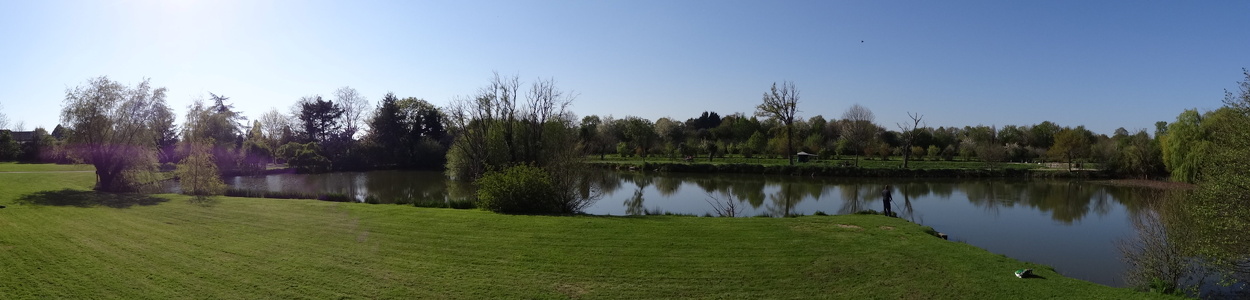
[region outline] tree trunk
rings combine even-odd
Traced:
[[[99,169],[99,166],[96,172],[98,179],[97,184],[95,188],[97,191],[108,192],[115,192],[116,187],[115,186],[117,177],[115,173],[111,173],[106,170]]]
[[[794,166],[794,161],[793,140],[794,138],[792,134],[792,123],[788,123],[786,126],[787,132],[787,151],[786,155],[787,155],[789,161],[789,165]]]
[[[908,169],[908,165],[910,153],[911,151],[911,147],[910,143],[909,143],[905,145],[905,149],[903,149],[903,156],[904,162],[903,167],[904,169]]]

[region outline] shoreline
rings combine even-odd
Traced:
[[[590,162],[586,164],[600,168],[621,171],[648,171],[694,173],[729,173],[807,176],[840,177],[910,178],[1061,178],[1084,179],[1113,179],[1112,174],[1100,171],[1084,170],[1068,171],[1062,170],[1009,168],[983,169],[944,168],[926,169],[871,168],[820,165],[773,165],[734,163],[718,164],[662,162],[631,163],[627,162]]]
[[[1186,190],[1198,187],[1194,184],[1178,182],[1156,180],[1144,179],[1103,179],[1101,180],[1091,180],[1090,183],[1116,186],[1133,187],[1148,188],[1164,190]]]

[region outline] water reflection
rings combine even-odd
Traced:
[[[1112,286],[1124,286],[1122,276],[1127,268],[1113,242],[1134,234],[1129,219],[1147,209],[1141,204],[1158,196],[1140,189],[1098,185],[1071,180],[901,179],[812,178],[808,177],[740,174],[662,174],[605,171],[592,173],[586,182],[600,189],[583,189],[585,193],[602,192],[603,197],[585,209],[585,213],[605,215],[635,215],[669,213],[700,215],[718,215],[715,204],[732,200],[738,216],[777,216],[811,215],[817,212],[847,214],[865,210],[882,210],[880,190],[887,185],[893,185],[899,217],[932,227],[956,240],[1018,259],[1052,266],[1064,275]],[[439,172],[397,171],[377,171],[365,173],[341,173],[306,175],[291,174],[232,178],[227,181],[232,187],[276,191],[328,192],[352,195],[358,200],[372,199],[382,203],[404,203],[420,200],[469,199],[473,191],[470,185],[449,181]]]
[[[635,172],[596,172],[591,182],[599,187],[607,200],[590,206],[586,212],[591,214],[630,215],[644,213],[643,199],[650,199],[651,210],[685,214],[703,215],[713,212],[707,201],[712,195],[722,194],[743,204],[746,216],[768,215],[775,216],[809,215],[819,211],[829,213],[848,214],[866,210],[881,210],[880,189],[891,184],[901,201],[900,217],[921,223],[924,213],[917,210],[917,202],[949,201],[958,196],[987,216],[1003,216],[1003,211],[1023,207],[1043,213],[1052,220],[1065,224],[1076,224],[1092,214],[1101,217],[1109,216],[1118,206],[1135,212],[1140,209],[1135,201],[1125,201],[1139,198],[1132,189],[1092,185],[1074,181],[1044,180],[941,180],[817,178],[734,174],[650,174]],[[471,185],[447,180],[441,173],[413,171],[375,171],[320,174],[290,174],[232,177],[227,180],[231,187],[256,190],[337,193],[347,194],[362,202],[371,197],[379,203],[408,203],[417,200],[470,199],[473,192]],[[582,189],[585,194],[594,189]]]

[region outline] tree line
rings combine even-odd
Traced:
[[[95,163],[126,149],[83,149],[74,145],[101,145],[108,141],[135,146],[153,146],[152,160],[159,169],[169,170],[193,152],[188,140],[205,143],[215,165],[222,173],[251,174],[282,164],[303,172],[378,169],[447,169],[452,176],[475,179],[491,167],[514,163],[542,164],[555,159],[541,156],[555,148],[546,147],[544,139],[567,138],[546,127],[567,129],[570,134],[560,150],[576,150],[577,155],[707,160],[729,157],[789,158],[801,151],[827,159],[889,159],[902,157],[904,167],[909,160],[977,160],[989,163],[1010,162],[1042,162],[1089,163],[1127,176],[1148,178],[1171,174],[1183,181],[1193,181],[1192,163],[1180,158],[1194,151],[1180,145],[1202,145],[1203,135],[1188,134],[1204,116],[1189,110],[1174,123],[1158,122],[1154,131],[1117,129],[1112,135],[1096,134],[1080,126],[1062,126],[1048,121],[1028,125],[937,127],[924,126],[922,114],[907,112],[912,121],[892,129],[876,122],[874,111],[855,103],[837,118],[800,116],[799,89],[791,82],[774,83],[753,113],[706,111],[686,119],[667,117],[652,120],[634,116],[621,117],[592,115],[578,118],[569,110],[572,95],[560,93],[553,80],[539,80],[527,90],[522,90],[517,77],[496,76],[475,95],[458,98],[447,107],[438,107],[422,99],[386,94],[375,105],[351,87],[341,87],[330,96],[312,95],[299,98],[285,113],[274,108],[251,121],[233,107],[228,96],[209,93],[208,100],[197,100],[187,108],[186,124],[174,124],[174,112],[165,103],[164,88],[151,88],[147,80],[132,88],[100,76],[68,91],[60,125],[51,133],[36,128],[32,142],[17,143],[8,132],[0,132],[0,160]]]

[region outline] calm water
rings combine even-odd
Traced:
[[[948,234],[951,240],[965,242],[1009,257],[1052,266],[1063,275],[1112,286],[1123,286],[1122,277],[1125,267],[1114,241],[1134,236],[1129,216],[1144,208],[1141,203],[1152,194],[1137,189],[1099,185],[1069,180],[997,180],[989,179],[943,180],[822,178],[730,174],[651,174],[604,172],[603,182],[607,185],[604,196],[585,211],[590,214],[623,215],[670,212],[695,215],[716,214],[714,203],[734,203],[739,216],[813,214],[819,211],[831,214],[845,214],[867,209],[881,210],[880,190],[886,185],[894,186],[895,210],[901,217]],[[346,193],[360,200],[371,195],[385,202],[401,199],[460,199],[472,191],[463,184],[450,184],[441,173],[414,171],[375,171],[322,174],[292,174],[227,178],[227,183],[233,187],[260,190]],[[1011,276],[1011,270],[1003,270],[1004,276]]]

